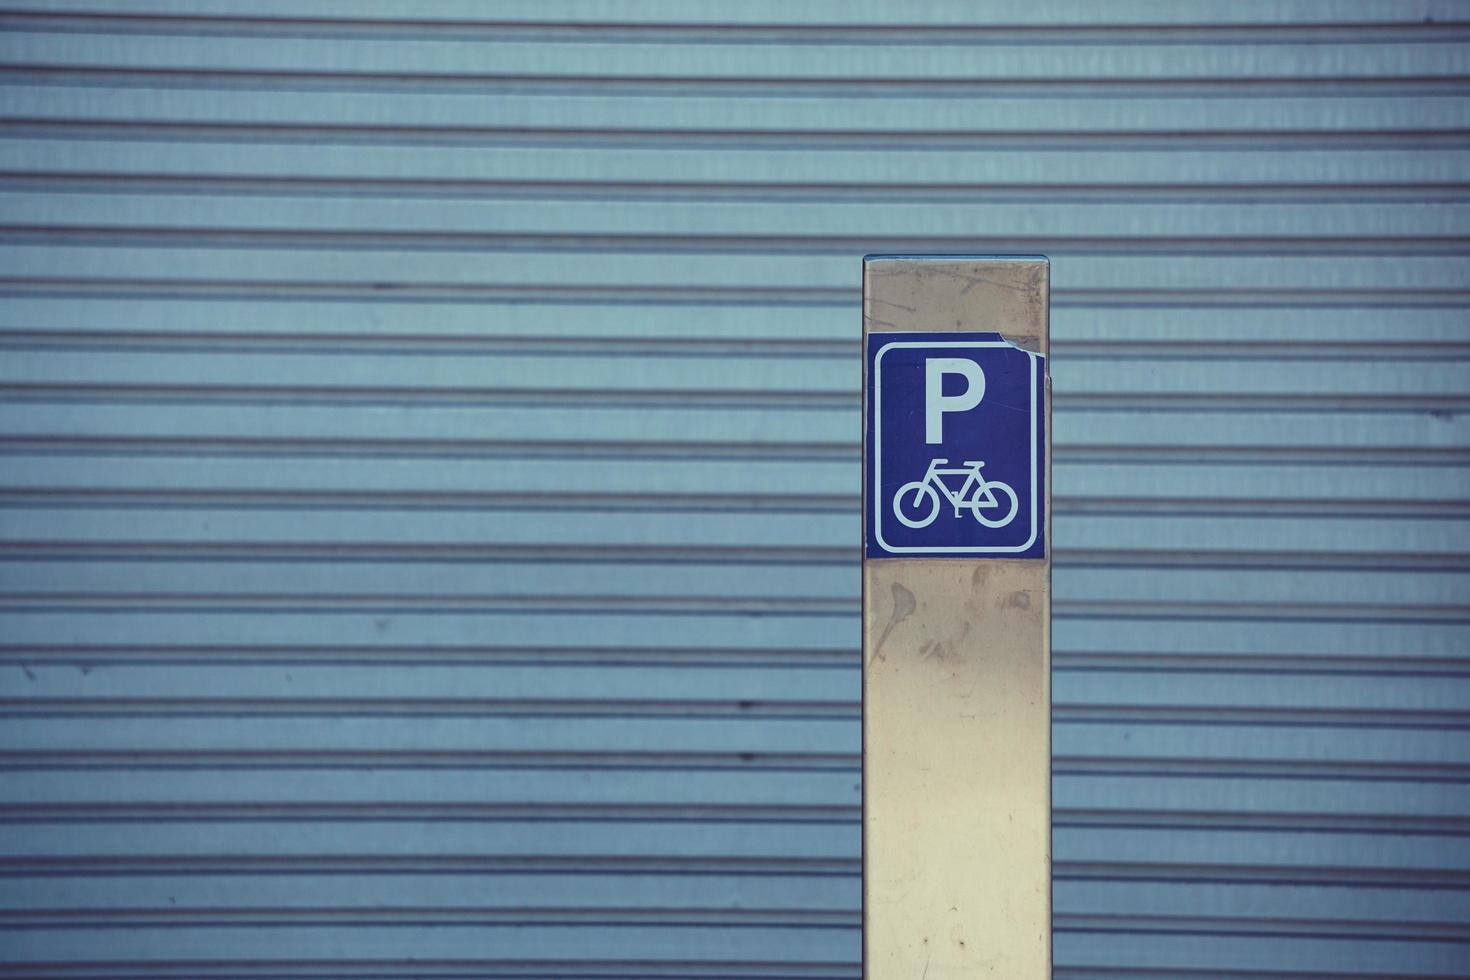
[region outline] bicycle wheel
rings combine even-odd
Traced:
[[[973,515],[978,522],[987,527],[998,528],[1008,525],[1014,518],[1018,510],[1018,499],[1014,490],[1007,484],[997,481],[992,481],[977,489],[977,494],[986,490],[999,493],[1008,499],[1009,503],[1008,508],[1003,508],[1004,516],[997,518],[988,517],[982,512],[982,508],[975,504],[972,497],[970,508]],[[1000,504],[999,498],[996,504]]]
[[[916,529],[926,527],[934,521],[938,514],[940,504],[938,494],[932,486],[920,481],[914,481],[901,487],[893,498],[892,505],[895,517],[905,526]],[[912,500],[908,507],[904,507],[907,500]],[[928,501],[927,506],[923,503],[926,497]]]

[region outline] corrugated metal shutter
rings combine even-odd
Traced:
[[[61,0],[6,4],[0,206],[1,751],[0,954],[10,975],[848,977],[858,975],[857,258],[863,251],[1041,251],[1054,258],[1056,963],[1058,977],[1453,976],[1470,972],[1470,660],[1467,656],[1467,147],[1470,5],[1460,2],[791,2]]]

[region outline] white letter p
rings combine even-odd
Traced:
[[[926,409],[925,428],[925,444],[937,444],[943,442],[943,417],[945,413],[969,411],[979,404],[985,392],[985,378],[980,365],[974,361],[962,358],[927,358],[926,364],[925,405]],[[945,374],[958,374],[966,378],[966,388],[957,395],[943,395],[943,382]]]

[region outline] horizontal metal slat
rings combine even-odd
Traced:
[[[274,561],[154,555],[146,544],[134,549],[141,557],[110,554],[53,556],[41,545],[11,548],[0,563],[0,592],[8,606],[30,599],[59,602],[151,600],[199,603],[213,596],[224,602],[247,596],[296,597],[304,604],[382,597],[385,603],[418,600],[433,606],[443,599],[503,598],[601,598],[724,597],[735,599],[841,600],[847,609],[858,600],[859,578],[851,562],[836,554],[821,564],[734,562],[629,562],[610,555],[598,560],[531,561],[527,560],[393,562],[386,556],[346,560],[346,556],[278,555]],[[1147,555],[1092,556],[1089,564],[1072,565],[1063,551],[1053,581],[1054,594],[1061,603],[1214,602],[1327,604],[1337,602],[1409,606],[1470,604],[1465,561],[1431,557],[1358,555],[1346,560],[1323,554],[1300,560],[1290,569],[1273,569],[1269,554],[1239,569],[1222,568],[1206,554],[1191,554],[1171,562]],[[1368,570],[1343,569],[1334,565],[1368,566]]]
[[[861,937],[855,927],[778,927],[690,926],[674,930],[656,925],[566,928],[554,926],[410,926],[386,930],[380,926],[339,927],[281,926],[272,928],[269,955],[261,953],[260,929],[247,925],[182,930],[61,928],[7,931],[9,965],[18,971],[53,972],[50,964],[102,960],[121,969],[156,971],[159,959],[188,962],[187,974],[238,976],[241,968],[290,975],[319,966],[327,973],[378,976],[384,966],[398,976],[420,976],[443,961],[471,976],[494,977],[528,976],[526,968],[585,969],[583,976],[648,977],[647,969],[662,967],[671,976],[689,976],[689,949],[702,950],[697,968],[721,970],[713,975],[748,976],[740,964],[754,960],[765,977],[805,977],[805,964],[823,970],[815,976],[844,976],[834,970],[840,965],[856,974]]]
[[[8,909],[196,909],[201,915],[220,904],[217,897],[227,890],[237,906],[293,912],[310,909],[360,909],[387,915],[410,894],[424,907],[448,916],[459,910],[493,906],[485,893],[524,896],[528,908],[643,909],[714,908],[857,910],[860,900],[856,876],[772,875],[607,875],[591,869],[581,874],[496,875],[492,878],[458,874],[383,876],[360,874],[312,878],[257,876],[226,878],[199,876],[0,877],[0,907]],[[1054,889],[1058,915],[1213,916],[1227,924],[1249,916],[1320,921],[1322,928],[1341,922],[1365,929],[1400,922],[1407,926],[1464,922],[1470,915],[1464,895],[1457,890],[1227,883],[1112,882],[1070,879],[1057,882]],[[1324,909],[1360,919],[1334,919]]]
[[[1223,974],[1244,977],[1308,977],[1325,969],[1332,975],[1347,978],[1408,980],[1462,976],[1468,959],[1464,944],[1452,941],[1426,942],[1381,940],[1346,943],[1337,938],[1283,938],[1257,935],[1161,936],[1139,934],[1084,930],[1059,933],[1054,940],[1055,980],[1099,980],[1124,970],[1139,976],[1168,976],[1196,980],[1214,980]]]
[[[16,348],[0,362],[0,383],[43,393],[98,386],[104,391],[139,386],[142,393],[208,394],[212,385],[243,396],[267,397],[273,391],[330,397],[334,392],[363,399],[441,395],[470,401],[523,392],[572,398],[583,392],[612,399],[677,393],[693,405],[741,394],[755,408],[763,397],[788,404],[856,410],[861,382],[855,350],[846,356],[779,357],[776,351],[711,357],[629,352],[622,356],[507,352],[491,357],[467,357],[456,352],[401,353],[233,352],[214,357],[186,351],[109,351],[101,358],[97,352]],[[1353,362],[1284,358],[1099,357],[1066,359],[1050,366],[1058,397],[1075,399],[1127,397],[1186,398],[1266,396],[1364,398],[1462,397],[1470,384],[1470,359],[1393,359],[1390,345],[1380,357]],[[1443,419],[1447,432],[1456,420]]]
[[[646,461],[611,458],[596,461],[597,489],[578,495],[590,464],[574,457],[495,454],[493,458],[446,458],[426,467],[422,461],[379,453],[300,456],[288,466],[268,466],[245,450],[233,455],[198,455],[132,446],[123,451],[71,451],[55,446],[6,452],[0,487],[11,501],[49,493],[52,500],[109,504],[130,500],[216,501],[259,505],[320,503],[335,506],[450,508],[586,501],[599,494],[666,508],[701,506],[757,509],[762,505],[799,507],[807,499],[832,509],[856,509],[862,482],[855,451],[841,459],[695,460]],[[1202,460],[1168,463],[1133,464],[1068,460],[1053,465],[1061,511],[1152,509],[1163,513],[1195,501],[1225,509],[1231,501],[1245,501],[1267,514],[1285,502],[1330,513],[1334,504],[1357,502],[1363,512],[1403,502],[1458,511],[1470,481],[1461,467],[1373,463],[1304,465],[1301,461],[1208,463]]]
[[[790,911],[819,910],[842,914],[858,910],[860,900],[859,874],[804,874],[798,866],[788,872],[680,874],[677,870],[637,873],[600,871],[594,866],[575,872],[440,874],[285,876],[259,875],[215,876],[130,874],[124,877],[63,877],[0,875],[0,909],[85,907],[99,910],[137,908],[205,909],[220,906],[220,895],[228,893],[236,906],[294,911],[317,908],[388,910],[402,906],[407,895],[422,907],[439,909],[448,917],[454,909],[495,908],[506,896],[520,899],[525,909],[548,908],[669,912],[682,908],[735,911],[742,908]]]
[[[1200,0],[1165,6],[1143,0],[1124,0],[1102,7],[1050,4],[1022,9],[996,1],[939,0],[916,9],[894,8],[881,0],[817,0],[795,7],[777,0],[754,0],[734,8],[717,0],[651,0],[607,2],[603,0],[508,0],[497,5],[491,24],[554,24],[699,25],[712,27],[788,25],[826,27],[845,24],[880,27],[939,26],[1190,25],[1213,24],[1270,25],[1297,24],[1340,24],[1456,23],[1470,18],[1460,0],[1420,0],[1408,5],[1392,0],[1354,0],[1325,9],[1302,0],[1283,3],[1270,0]],[[166,17],[223,17],[299,21],[302,11],[289,0],[64,0],[51,0],[39,5],[33,1],[10,5],[17,10]],[[414,0],[318,0],[314,18],[417,24],[426,22],[487,23],[485,9],[475,0],[438,0],[431,20]]]
[[[1113,38],[1097,43],[994,44],[981,49],[951,44],[791,44],[768,38],[757,44],[722,42],[716,32],[706,44],[686,46],[627,40],[617,42],[431,41],[399,37],[387,40],[340,37],[333,42],[328,60],[317,38],[213,36],[205,46],[196,38],[166,34],[49,33],[29,30],[9,33],[0,49],[0,57],[10,66],[65,71],[88,69],[152,69],[172,72],[343,75],[368,75],[400,81],[406,76],[543,78],[722,79],[743,82],[771,79],[793,87],[806,80],[863,80],[870,85],[889,80],[938,79],[961,81],[1024,80],[1033,84],[1066,79],[1113,81],[1205,79],[1215,82],[1328,78],[1340,83],[1350,80],[1461,78],[1470,70],[1470,62],[1458,41],[1251,45],[1220,43],[1131,44]]]
[[[838,615],[790,615],[733,610],[726,613],[664,610],[654,614],[625,611],[581,612],[522,609],[518,611],[478,612],[454,609],[420,613],[364,610],[261,614],[257,611],[185,612],[157,609],[141,614],[119,611],[48,610],[26,613],[7,611],[0,634],[13,644],[211,643],[221,639],[254,644],[400,644],[406,640],[429,647],[440,645],[552,646],[709,649],[766,647],[796,650],[831,650],[835,645],[856,649],[860,643],[858,617],[847,610]]]
[[[584,388],[610,395],[635,392],[744,392],[809,396],[842,394],[844,407],[851,407],[860,381],[854,358],[786,358],[763,356],[713,358],[662,356],[601,357],[541,355],[505,355],[484,358],[438,355],[238,354],[217,358],[170,352],[115,352],[104,358],[73,351],[9,351],[0,366],[0,383],[56,386],[75,384],[153,384],[195,389],[213,384],[356,391],[367,394],[408,384],[420,390],[440,389],[472,397],[475,392],[530,390],[567,391]],[[1438,370],[1448,383],[1458,378],[1458,368],[1454,365]],[[1392,368],[1381,381],[1392,386]]]
[[[456,236],[548,235],[653,237],[750,238],[835,241],[844,237],[875,241],[888,237],[1039,238],[1104,242],[1131,239],[1196,241],[1201,248],[1233,240],[1310,240],[1325,245],[1340,241],[1446,243],[1446,248],[1470,235],[1470,205],[1456,201],[1334,202],[1233,201],[1216,203],[1127,201],[997,202],[771,201],[642,201],[487,197],[434,199],[344,195],[105,193],[48,190],[37,193],[0,191],[0,224],[36,229],[118,230],[133,233],[194,231],[216,235],[244,232],[373,236],[375,241],[454,241]]]
[[[467,666],[423,664],[391,672],[379,666],[252,665],[227,663],[98,665],[22,664],[6,668],[0,690],[11,706],[43,708],[52,700],[102,703],[114,698],[125,711],[132,702],[232,699],[255,702],[279,698],[285,707],[298,700],[414,702],[421,699],[450,709],[455,701],[534,702],[628,702],[636,713],[636,702],[691,701],[691,712],[737,700],[759,702],[763,711],[785,704],[853,713],[859,694],[856,664],[826,669],[793,665],[777,670],[722,667],[606,666],[540,664]],[[1191,672],[1184,670],[1077,670],[1058,667],[1053,674],[1054,701],[1059,713],[1160,708],[1177,712],[1294,709],[1304,713],[1331,710],[1414,713],[1444,717],[1462,714],[1470,725],[1470,678],[1444,675],[1428,685],[1423,677],[1275,672],[1268,678],[1249,673]]]
[[[852,452],[856,398],[834,393],[698,389],[698,376],[689,377],[685,391],[633,388],[641,379],[619,379],[614,369],[604,378],[562,378],[569,388],[501,387],[490,377],[484,390],[433,386],[401,392],[369,386],[235,388],[220,382],[192,389],[165,382],[117,388],[83,383],[74,402],[59,390],[66,382],[0,380],[0,393],[27,399],[0,406],[0,440],[15,448],[48,440],[58,448],[74,440],[98,446],[110,441],[136,450],[185,442],[197,445],[327,443],[367,453],[410,443],[557,447],[598,444],[660,445],[667,450],[710,443],[797,450],[807,446],[824,456],[837,449]],[[1311,374],[1302,370],[1299,394],[1276,394],[1281,404],[1312,411],[1266,412],[1273,395],[1241,393],[1237,399],[1257,410],[1248,414],[1222,411],[1207,388],[1195,395],[1185,390],[1196,365],[1169,365],[1180,377],[1172,392],[1152,393],[1125,378],[1113,383],[1122,390],[1056,394],[1052,438],[1062,450],[1190,446],[1205,454],[1211,447],[1388,447],[1397,450],[1470,449],[1470,423],[1454,409],[1470,400],[1453,389],[1455,370],[1440,371],[1446,382],[1428,376],[1420,393],[1383,393],[1395,380],[1388,370],[1379,392],[1313,392]],[[559,489],[570,494],[597,494],[603,483],[588,484],[584,475]],[[650,493],[666,493],[658,464],[650,464],[646,480]],[[1119,410],[1113,406],[1150,404],[1155,410]],[[730,384],[740,384],[738,365],[730,364]],[[1189,410],[1191,399],[1213,411]],[[1196,378],[1202,389],[1214,379]],[[1323,380],[1340,383],[1330,371]]]
[[[338,351],[382,349],[498,353],[508,349],[607,352],[613,342],[641,352],[732,350],[813,353],[851,357],[858,349],[861,311],[856,301],[830,304],[688,303],[645,305],[543,301],[418,302],[384,299],[374,302],[274,298],[112,297],[33,295],[11,292],[0,305],[0,338],[12,344],[71,343],[77,346],[157,342],[192,345],[195,349],[264,347],[277,350],[294,341],[299,349],[328,345]],[[1457,308],[1425,306],[1249,306],[1242,308],[1178,305],[1079,306],[1063,302],[1052,307],[1052,348],[1060,359],[1118,349],[1136,355],[1145,344],[1153,355],[1180,352],[1174,345],[1213,345],[1239,346],[1236,355],[1306,354],[1311,357],[1420,357],[1423,344],[1459,349],[1470,343],[1470,323]]]
[[[700,753],[813,756],[839,754],[855,760],[861,736],[855,713],[847,718],[728,718],[690,715],[642,716],[567,716],[496,715],[481,713],[454,717],[337,714],[325,725],[322,715],[242,715],[238,711],[209,717],[112,712],[116,717],[94,719],[80,726],[75,717],[0,717],[8,752],[60,752],[175,751],[184,745],[194,752],[290,752],[310,745],[314,751],[389,752],[429,755],[464,751],[508,755],[519,753],[688,754],[695,763]]]
[[[1081,708],[1104,715],[1111,706],[1162,708],[1183,713],[1195,707],[1204,712],[1233,708],[1268,711],[1275,709],[1300,710],[1304,717],[1315,711],[1341,709],[1371,714],[1379,711],[1463,716],[1463,724],[1470,728],[1470,679],[1440,678],[1430,685],[1424,678],[1363,675],[1274,674],[1268,679],[1244,673],[1193,673],[1182,670],[1159,671],[1085,670],[1056,669],[1053,673],[1053,704],[1059,713]]]
[[[713,666],[675,669],[664,666],[607,666],[534,664],[473,667],[420,664],[405,668],[294,665],[260,666],[211,663],[196,665],[89,667],[85,674],[75,667],[33,665],[7,668],[0,677],[0,697],[12,703],[27,702],[42,708],[48,699],[119,700],[177,700],[227,698],[246,700],[295,699],[414,701],[421,698],[441,702],[486,700],[498,703],[554,701],[571,703],[628,702],[630,712],[637,713],[636,702],[760,702],[766,711],[780,704],[814,706],[853,715],[861,692],[856,662],[841,668],[786,667],[779,670]],[[1445,681],[1441,694],[1426,699],[1425,708],[1444,708],[1458,688],[1457,681]],[[1406,696],[1401,683],[1398,691],[1381,692],[1376,703],[1399,706]]]
[[[414,287],[449,292],[478,289],[532,289],[563,296],[580,291],[612,290],[640,298],[633,288],[666,291],[672,299],[691,291],[758,295],[757,290],[830,298],[821,290],[852,290],[849,256],[800,254],[783,256],[746,254],[558,252],[521,250],[487,255],[483,250],[401,250],[200,248],[69,245],[0,245],[0,262],[6,282],[126,285],[198,284],[212,288],[279,290],[288,287],[381,290]],[[1059,255],[1053,255],[1052,274],[1076,293],[1089,291],[1199,294],[1203,292],[1332,294],[1338,302],[1377,293],[1393,296],[1420,291],[1459,293],[1463,288],[1470,259],[1438,256],[1325,256],[1283,258],[1276,256],[1176,256],[1167,261],[1140,263],[1135,257]]]
[[[675,522],[663,515],[624,511],[614,519],[590,506],[565,513],[548,527],[534,510],[520,509],[445,513],[384,509],[373,512],[197,507],[181,513],[173,509],[100,507],[82,509],[33,506],[0,510],[0,540],[79,543],[132,541],[238,543],[292,542],[303,545],[379,543],[453,547],[466,541],[521,546],[556,545],[609,548],[639,545],[718,548],[760,545],[812,547],[843,545],[858,540],[857,515],[714,512],[699,519]],[[1361,551],[1380,523],[1371,517],[1222,516],[1104,516],[1059,514],[1052,523],[1056,545],[1079,549],[1238,549],[1324,553]],[[1392,538],[1382,542],[1382,550],[1438,556],[1465,552],[1470,521],[1406,517],[1395,522]]]
[[[190,138],[142,139],[135,134],[113,133],[106,140],[30,134],[0,138],[0,171],[61,178],[66,175],[145,179],[196,178],[270,186],[295,180],[307,188],[373,191],[444,193],[472,186],[565,185],[582,193],[648,186],[671,192],[682,184],[714,197],[741,187],[790,190],[815,197],[845,186],[879,188],[884,195],[936,195],[946,190],[1029,189],[1033,195],[1073,195],[1101,187],[1111,194],[1219,195],[1229,190],[1282,188],[1293,194],[1367,194],[1372,186],[1397,186],[1420,198],[1439,198],[1463,188],[1466,150],[1453,145],[1424,148],[1234,146],[1205,150],[1169,145],[1061,149],[999,145],[984,150],[886,145],[795,149],[764,145],[736,146],[714,153],[666,139],[666,146],[630,146],[590,140],[572,152],[489,138],[470,147],[405,137],[365,149],[327,132],[309,143],[274,140],[264,134],[230,141],[204,131]]]
[[[785,858],[796,862],[851,861],[859,855],[858,821],[784,825],[778,835],[759,823],[720,823],[561,821],[357,821],[350,841],[329,823],[292,821],[214,823],[184,820],[153,824],[91,820],[88,840],[79,840],[70,826],[11,823],[0,863],[7,871],[67,864],[78,870],[115,861],[142,870],[149,862],[260,858],[349,863],[464,859],[468,868],[478,859],[553,854],[564,863],[618,859],[718,860],[746,855],[758,861]],[[1059,825],[1053,836],[1059,877],[1070,877],[1068,864],[1091,878],[1102,864],[1199,870],[1211,868],[1295,872],[1308,881],[1323,876],[1348,880],[1419,876],[1425,883],[1462,884],[1466,878],[1470,838],[1403,833],[1386,838],[1364,834],[1101,828],[1080,830]]]
[[[19,869],[52,861],[85,864],[91,857],[116,855],[138,863],[161,859],[262,856],[277,859],[299,856],[307,860],[437,859],[553,856],[568,865],[582,860],[671,858],[719,860],[727,858],[788,859],[794,862],[851,861],[859,855],[860,823],[855,819],[826,822],[786,822],[777,829],[762,822],[649,820],[634,822],[611,820],[363,820],[355,823],[353,835],[345,835],[329,821],[248,821],[211,823],[207,821],[112,822],[104,818],[90,821],[87,835],[60,824],[12,822],[0,847],[0,869]]]
[[[1300,712],[1282,712],[1273,724],[1245,718],[1233,724],[1226,718],[1151,721],[1138,719],[1120,706],[1112,719],[1068,720],[1062,711],[1053,729],[1053,763],[1055,771],[1155,772],[1168,767],[1190,771],[1215,768],[1208,763],[1227,763],[1236,769],[1268,773],[1277,769],[1289,776],[1294,768],[1310,762],[1348,776],[1355,767],[1365,775],[1384,775],[1397,768],[1401,775],[1412,775],[1418,766],[1439,777],[1459,773],[1470,761],[1470,734],[1462,727],[1414,727],[1412,714],[1377,720],[1394,724],[1370,724],[1375,720],[1363,712],[1352,724],[1320,722]]]
[[[856,716],[796,718],[745,711],[746,717],[723,717],[690,701],[655,715],[656,703],[648,702],[641,715],[621,706],[622,714],[596,713],[597,704],[558,707],[560,714],[492,713],[484,703],[455,713],[446,705],[425,704],[414,714],[410,705],[254,703],[222,701],[218,706],[197,699],[194,704],[77,705],[74,710],[0,716],[8,753],[177,753],[183,745],[192,753],[292,753],[308,745],[314,753],[394,753],[411,761],[467,753],[506,757],[519,753],[688,754],[695,765],[699,753],[820,756],[856,754],[860,738]],[[1072,719],[1061,710],[1053,732],[1057,772],[1180,771],[1292,772],[1317,766],[1322,774],[1387,776],[1395,767],[1410,777],[1421,767],[1428,778],[1442,778],[1470,767],[1470,738],[1463,727],[1436,727],[1405,712],[1356,715],[1351,726],[1297,712],[1277,711],[1274,720],[1242,712],[1237,720],[1224,711],[1203,719],[1199,711],[1153,720],[1119,705],[1109,718]]]
[[[0,780],[0,814],[8,821],[184,820],[365,819],[555,820],[848,821],[857,819],[860,786],[857,770],[731,770],[539,769],[526,764],[472,769],[381,761],[373,768],[327,768],[324,758],[305,765],[282,753],[271,768],[264,759],[220,773],[200,769],[211,757],[197,753],[161,768],[140,759],[133,772],[89,767],[82,761],[50,760],[44,755],[7,759],[9,769]],[[1056,825],[1079,829],[1094,827],[1222,828],[1327,832],[1465,832],[1463,785],[1440,780],[1327,778],[1307,764],[1263,776],[1161,773],[1059,773],[1054,782]],[[1304,793],[1300,779],[1312,780]]]
[[[1058,916],[1166,917],[1175,915],[1217,919],[1219,931],[1227,931],[1243,920],[1287,920],[1300,928],[1341,926],[1352,929],[1375,930],[1402,923],[1407,929],[1457,923],[1470,919],[1470,897],[1458,889],[1364,887],[1299,884],[1257,884],[1230,882],[1097,881],[1072,879],[1055,882],[1054,895]]]
[[[762,460],[673,459],[653,466],[646,460],[607,458],[592,464],[574,459],[496,454],[492,458],[463,456],[426,466],[420,461],[370,455],[302,456],[285,467],[263,466],[258,460],[213,456],[135,453],[68,453],[55,446],[44,454],[7,452],[0,483],[9,488],[187,488],[238,492],[247,496],[328,489],[415,495],[422,493],[529,495],[543,499],[581,487],[585,493],[638,496],[728,494],[751,501],[789,496],[839,496],[850,504],[861,490],[856,453],[845,451],[842,459]],[[1426,492],[1444,494],[1458,485],[1442,477],[1452,471],[1426,470]],[[1270,487],[1272,473],[1240,467]],[[1382,485],[1397,471],[1378,470],[1382,480],[1369,484],[1369,490]],[[590,472],[596,472],[595,488],[584,487]],[[1165,481],[1169,472],[1163,467],[1153,467]]]
[[[1139,976],[1163,976],[1210,980],[1220,976],[1253,977],[1290,977],[1289,970],[1307,976],[1324,968],[1337,977],[1361,977],[1365,980],[1419,980],[1423,977],[1463,977],[1467,955],[1462,942],[1396,942],[1380,940],[1346,943],[1335,937],[1224,936],[1172,936],[1168,934],[1083,930],[1057,933],[1054,942],[1055,980],[1103,980],[1124,970]]]
[[[1470,125],[1470,111],[1461,95],[1423,93],[1410,98],[1372,95],[1342,95],[1330,100],[1296,96],[1220,97],[1188,100],[1154,96],[1099,100],[1050,96],[937,99],[901,96],[845,100],[816,96],[750,95],[739,97],[598,94],[524,95],[511,90],[486,99],[485,93],[318,91],[299,86],[262,85],[256,92],[245,86],[200,91],[183,85],[59,85],[37,78],[0,90],[0,116],[16,120],[64,120],[70,123],[150,122],[175,124],[346,127],[427,131],[439,128],[482,131],[525,130],[600,132],[751,132],[820,134],[1053,133],[1115,135],[1215,132],[1236,134],[1375,132],[1404,134],[1451,133]]]
[[[1402,779],[1333,779],[1309,776],[1310,766],[1304,766],[1296,779],[1284,772],[1276,776],[1180,775],[1099,773],[1089,774],[1063,773],[1053,778],[1054,821],[1076,828],[1101,825],[1251,827],[1331,830],[1349,828],[1390,832],[1413,830],[1465,831],[1470,824],[1464,817],[1468,792],[1463,784],[1441,781]],[[1155,908],[1152,914],[1167,914],[1168,910]],[[1470,908],[1462,914],[1470,922]],[[1299,780],[1312,778],[1306,786]]]
[[[691,613],[686,610],[582,612],[561,608],[554,617],[525,605],[519,610],[322,608],[309,612],[277,611],[269,617],[247,609],[207,611],[154,608],[143,615],[117,604],[101,610],[92,607],[6,612],[4,634],[10,644],[26,646],[209,645],[222,640],[266,646],[359,646],[400,648],[407,638],[426,647],[541,647],[717,650],[768,647],[780,650],[857,649],[857,615],[784,615],[778,612]],[[1347,656],[1457,657],[1463,650],[1468,624],[1445,617],[1416,617],[1376,622],[1345,604],[1330,617],[1322,607],[1300,607],[1297,616],[1245,617],[1228,605],[1194,607],[1192,615],[1159,616],[1157,609],[1121,604],[1110,610],[1062,605],[1055,618],[1056,647],[1072,651],[1139,653],[1170,650],[1183,654],[1280,654],[1291,650]]]
[[[714,770],[651,771],[628,768],[600,770],[522,768],[468,770],[412,769],[394,771],[353,769],[285,768],[268,770],[93,772],[4,771],[0,776],[0,808],[67,807],[72,817],[87,817],[95,805],[99,815],[114,805],[155,806],[213,804],[249,811],[254,804],[309,807],[318,805],[357,806],[388,812],[398,808],[477,808],[503,808],[506,812],[606,807],[621,807],[629,811],[686,808],[691,819],[706,810],[713,816],[754,808],[822,811],[851,821],[861,800],[859,770],[827,771]]]
[[[1307,603],[1358,602],[1383,605],[1470,605],[1470,584],[1465,573],[1470,562],[1456,561],[1437,566],[1434,559],[1426,558],[1417,571],[1413,559],[1391,569],[1363,571],[1301,567],[1284,570],[1256,567],[1239,570],[1210,567],[1210,555],[1194,554],[1191,561],[1165,568],[1135,568],[1127,555],[1114,566],[1065,567],[1066,552],[1057,554],[1053,583],[1054,595],[1062,602],[1106,603],[1113,601],[1176,601],[1180,602]],[[1331,556],[1321,556],[1322,564],[1332,566]]]
[[[1470,624],[1442,622],[1357,622],[1317,620],[1256,622],[1248,630],[1224,618],[1212,620],[1203,616],[1191,619],[1164,620],[1071,612],[1064,605],[1054,621],[1053,649],[1071,654],[1119,653],[1154,658],[1230,655],[1310,658],[1323,657],[1462,659],[1466,641],[1470,639]]]
[[[590,815],[611,811],[653,816],[682,809],[690,819],[768,810],[777,819],[785,809],[790,819],[855,815],[861,789],[857,771],[673,771],[542,769],[527,766],[495,769],[354,769],[295,766],[283,755],[277,768],[237,768],[226,771],[139,768],[135,771],[47,770],[43,756],[29,760],[27,769],[6,771],[0,779],[0,806],[8,817],[52,814],[58,819],[87,819],[134,810],[157,817],[222,815],[261,816],[281,812],[394,815],[514,814],[575,815],[581,807]],[[1056,777],[1053,789],[1058,821],[1074,827],[1097,823],[1246,824],[1337,827],[1348,825],[1391,827],[1395,820],[1409,820],[1401,829],[1463,826],[1467,791],[1463,784],[1430,781],[1318,779],[1306,793],[1294,780],[1270,777],[1085,774],[1063,774]]]

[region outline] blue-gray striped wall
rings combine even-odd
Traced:
[[[3,0],[0,22],[0,818],[0,962],[12,977],[854,977],[859,976],[858,279],[865,251],[1042,252],[1053,258],[1055,422],[1055,959],[1059,978],[1433,977],[1470,975],[1470,659],[1468,651],[1470,3],[1447,0],[1021,2],[776,0]]]

